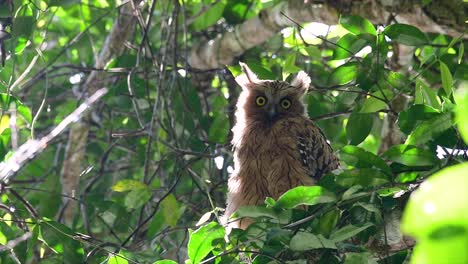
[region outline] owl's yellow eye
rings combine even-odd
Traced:
[[[289,109],[290,108],[292,104],[290,100],[288,99],[285,99],[281,100],[280,104],[282,108],[287,109]]]
[[[257,97],[255,103],[256,101],[257,106],[264,106],[266,104],[267,100],[264,96],[259,96]]]

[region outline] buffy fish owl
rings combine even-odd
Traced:
[[[303,97],[310,85],[310,78],[304,71],[299,72],[292,82],[269,80],[259,80],[246,64],[240,63],[243,73],[236,78],[237,83],[243,88],[237,103],[235,115],[236,123],[232,130],[233,134],[232,144],[234,148],[234,170],[228,181],[228,196],[225,217],[228,217],[241,206],[263,204],[266,197],[271,197],[276,199],[289,189],[302,185],[313,185],[322,175],[335,169],[339,166],[339,162],[333,151],[322,132],[306,115],[306,106],[303,102]],[[231,224],[232,227],[239,227],[245,229],[250,223],[250,219],[244,219]]]

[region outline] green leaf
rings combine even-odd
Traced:
[[[288,224],[291,217],[291,211],[282,211],[278,212],[278,211],[270,207],[271,208],[260,206],[241,206],[231,217],[231,219],[238,219],[247,217],[252,218],[267,218],[275,221],[281,224]]]
[[[439,61],[441,74],[442,85],[447,96],[450,96],[452,92],[453,83],[453,79],[450,71],[446,64],[441,61]]]
[[[149,187],[145,184],[139,181],[128,179],[124,179],[126,180],[121,180],[112,186],[112,190],[118,192],[123,192],[135,190],[139,190],[148,188]]]
[[[152,195],[151,191],[147,188],[143,189],[137,189],[133,190],[126,194],[124,201],[124,205],[128,208],[131,209],[135,209],[140,207],[144,205],[150,199]]]
[[[174,195],[173,194],[169,194],[161,203],[162,210],[165,222],[167,224],[172,227],[175,227],[179,218],[179,206],[177,201]]]
[[[364,253],[346,253],[345,256],[346,256],[345,259],[344,264],[378,264],[378,262],[377,261],[373,259],[373,257],[370,253],[366,252],[362,252]]]
[[[12,37],[17,38],[22,37],[29,38],[35,27],[35,19],[31,16],[17,16],[16,18],[15,16],[13,23],[14,27],[12,27]]]
[[[443,113],[435,116],[429,120],[421,122],[409,136],[404,144],[412,145],[416,145],[423,144],[431,140],[436,138],[438,136],[443,132],[452,126],[452,120],[451,113]]]
[[[458,54],[458,64],[461,64],[463,59],[464,51],[464,44],[465,43],[461,42],[460,43]]]
[[[341,186],[346,187],[351,187],[355,185],[359,185],[365,187],[375,187],[380,186],[389,182],[389,176],[388,176],[379,170],[374,169],[370,168],[364,168],[360,169],[352,169],[343,171],[342,173],[336,176],[336,183]]]
[[[421,121],[428,120],[432,118],[440,112],[429,106],[422,104],[416,104],[411,106],[406,110],[400,113],[398,117],[398,124],[402,132],[406,134],[410,134],[413,130]]]
[[[82,246],[78,241],[74,239],[75,233],[71,229],[66,226],[56,222],[48,220],[39,222],[41,232],[40,233],[39,239],[43,241],[49,248],[57,254],[63,255],[63,263],[84,263],[84,250]]]
[[[408,166],[432,166],[436,165],[438,160],[436,156],[433,152],[414,146],[409,145],[405,145],[395,145],[389,148],[386,152],[382,154],[382,157],[395,162]]]
[[[346,125],[346,134],[349,141],[351,145],[356,145],[362,142],[369,134],[372,128],[374,119],[373,114],[369,113],[361,113],[353,112],[350,116]]]
[[[153,263],[154,264],[176,264],[178,263],[172,260],[159,260]]]
[[[318,232],[322,235],[328,238],[331,233],[336,227],[336,225],[337,225],[341,215],[341,211],[339,209],[335,209],[326,213],[320,217],[318,225]]]
[[[340,38],[336,44],[336,49],[334,50],[333,57],[334,60],[349,58],[349,57],[353,56],[368,44],[368,42],[366,39],[360,38],[354,35],[349,33]]]
[[[390,101],[393,97],[393,93],[389,90],[385,89],[382,94],[380,90],[371,94],[374,96],[368,96],[361,109],[359,112],[362,113],[373,113],[379,111],[383,109],[387,109],[388,107],[387,103],[384,100],[386,99]],[[376,98],[381,98],[379,99]]]
[[[323,248],[336,249],[336,247],[335,243],[331,240],[325,238],[321,235],[315,235],[311,233],[303,232],[298,232],[297,234],[293,236],[291,240],[289,245],[292,251],[305,251],[307,250]]]
[[[203,13],[194,21],[192,25],[195,31],[200,31],[209,27],[210,26],[214,25],[222,16],[223,15],[223,11],[226,5],[225,1],[218,1],[207,10],[206,11],[202,11]]]
[[[441,105],[440,101],[437,96],[435,91],[433,90],[425,84],[419,79],[418,78],[416,82],[415,95],[415,99],[414,103],[417,104],[426,104],[436,109],[441,109]]]
[[[413,260],[419,261],[418,263],[468,263],[468,254],[466,248],[468,244],[468,202],[468,176],[468,162],[448,167],[436,173],[427,179],[420,188],[413,193],[406,207],[403,215],[401,228],[403,232],[416,238],[418,242],[414,250]]]
[[[386,163],[386,162],[376,155],[361,148],[356,146],[348,145],[341,149],[340,154],[340,158],[347,164],[357,168],[376,168],[387,174],[391,174],[391,169]]]
[[[292,54],[288,56],[287,56],[285,60],[285,62],[283,68],[283,72],[286,73],[295,73],[300,71],[302,69],[295,65],[296,61],[296,54]]]
[[[208,224],[201,227],[195,231],[190,234],[190,238],[188,244],[188,255],[192,263],[200,263],[216,246],[212,243],[216,240],[224,241],[225,229],[214,221]]]
[[[413,26],[405,24],[392,24],[394,25],[387,26],[383,32],[386,35],[394,41],[407,45],[412,46],[418,46],[423,45],[428,43],[426,35],[417,28]]]
[[[329,77],[328,81],[329,85],[343,85],[355,80],[356,77],[358,72],[359,67],[359,63],[352,61],[354,62],[349,62],[342,65],[334,70]]]
[[[333,193],[329,192],[320,186],[298,186],[288,191],[279,197],[273,208],[284,208],[289,209],[294,208],[300,205],[313,205],[321,203],[326,203],[335,201],[336,199]]]
[[[261,64],[253,63],[248,62],[247,64],[252,71],[261,79],[266,79],[273,80],[277,79],[277,76],[271,72],[271,70],[264,67]]]
[[[109,257],[109,258],[107,262],[107,264],[128,264],[129,262],[124,258],[118,255],[116,255]]]
[[[340,19],[340,23],[344,28],[353,33],[357,35],[363,33],[367,33],[376,36],[376,30],[372,23],[365,19],[359,16],[351,15],[353,16],[344,16]]]
[[[360,227],[352,225],[348,225],[338,230],[331,234],[330,239],[334,241],[335,242],[341,242],[355,236],[356,235],[373,225],[372,223],[368,223]]]
[[[458,105],[456,109],[456,122],[460,133],[466,144],[467,143],[468,145],[468,94],[468,90],[461,98],[458,102],[457,100]]]
[[[223,113],[217,113],[212,123],[208,133],[209,137],[208,137],[210,141],[218,143],[226,143],[226,138],[228,134],[229,130],[229,120],[227,116]]]

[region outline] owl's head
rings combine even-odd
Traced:
[[[308,90],[310,83],[310,78],[306,73],[302,71],[297,74],[291,83],[283,81],[267,80],[260,80],[250,69],[246,64],[240,63],[243,72],[240,76],[236,77],[236,82],[243,88],[237,103],[237,108],[238,118],[244,118],[251,121],[261,121],[267,124],[271,124],[280,119],[300,115],[304,115],[305,111],[305,105],[303,102],[303,96]]]

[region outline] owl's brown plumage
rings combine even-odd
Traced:
[[[275,199],[291,188],[302,185],[312,185],[324,174],[338,167],[339,163],[322,132],[306,115],[305,106],[302,99],[310,84],[310,79],[305,72],[300,72],[290,84],[283,81],[259,80],[246,64],[241,63],[243,74],[235,79],[242,88],[236,107],[236,123],[233,128],[234,164],[235,168],[229,179],[228,184],[229,191],[225,216],[228,217],[241,206],[263,204],[266,197],[271,197]],[[234,227],[246,228],[249,224],[249,220],[234,223]]]

